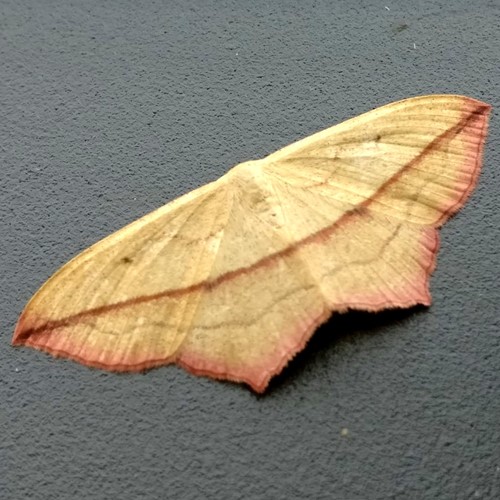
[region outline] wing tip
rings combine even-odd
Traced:
[[[30,336],[34,333],[35,329],[34,325],[29,321],[29,317],[26,311],[23,311],[19,318],[14,331],[11,342],[11,345],[16,346],[26,345]]]
[[[453,204],[445,209],[436,223],[436,227],[442,226],[447,220],[458,212],[465,204],[470,197],[478,182],[482,167],[484,152],[484,147],[488,131],[489,121],[489,116],[492,109],[491,105],[475,99],[463,96],[464,103],[462,110],[465,118],[466,124],[460,132],[469,140],[471,146],[464,160],[463,168],[463,178],[460,182],[466,186],[462,189],[458,188],[462,193],[459,199]]]

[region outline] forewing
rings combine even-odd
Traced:
[[[265,170],[272,178],[288,237],[296,257],[308,268],[320,290],[329,310],[363,309],[373,311],[391,307],[407,307],[417,304],[430,304],[429,277],[434,267],[439,241],[437,229],[447,218],[462,206],[475,184],[479,172],[490,106],[462,96],[428,96],[403,101],[382,107],[290,145],[267,158]]]
[[[461,207],[474,186],[479,172],[490,107],[482,102],[462,96],[437,95],[413,98],[381,107],[306,138],[271,155],[266,159],[268,170],[287,183],[316,195],[334,199],[347,210],[362,206],[381,214],[417,224],[438,226],[450,215]]]
[[[180,198],[133,223],[91,247],[69,262],[44,284],[27,305],[18,323],[14,336],[13,344],[24,344],[78,360],[86,364],[116,370],[136,370],[175,360],[176,353],[187,332],[185,325],[189,323],[196,307],[196,296],[200,287],[210,273],[228,216],[228,192],[224,184],[213,183]]]

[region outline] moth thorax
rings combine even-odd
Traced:
[[[241,163],[232,168],[228,173],[235,176],[240,181],[246,183],[250,182],[250,183],[254,182],[258,183],[259,180],[262,175],[262,162],[257,160],[255,161],[249,161]]]

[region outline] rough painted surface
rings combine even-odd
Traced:
[[[378,2],[301,2],[270,6],[265,2],[147,2],[82,3],[5,1],[1,4],[0,75],[0,208],[2,301],[0,319],[0,489],[2,499],[33,498],[306,498],[498,498],[500,494],[500,321],[498,317],[500,261],[498,117],[498,9],[486,0],[477,4],[419,1],[403,8]],[[27,349],[12,349],[9,344],[17,317],[29,297],[59,265],[96,240],[176,196],[216,178],[237,162],[263,156],[298,138],[381,104],[412,95],[443,92],[467,94],[494,105],[482,176],[467,206],[442,231],[438,268],[432,280],[433,307],[412,312],[334,317],[262,398],[239,386],[199,379],[170,366],[141,375],[116,375],[93,370]]]

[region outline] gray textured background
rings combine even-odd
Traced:
[[[50,1],[0,0],[0,283],[0,499],[108,498],[313,499],[500,499],[500,419],[499,250],[500,242],[498,117],[499,101],[500,8],[496,1],[356,1],[196,1]],[[9,345],[16,319],[30,296],[60,265],[93,242],[188,190],[214,179],[242,160],[259,158],[299,138],[387,102],[421,93],[460,92],[486,101],[495,106],[480,184],[465,208],[442,230],[442,247],[432,285],[434,304],[429,310],[373,315],[353,314],[335,318],[317,333],[308,347],[274,383],[265,397],[258,397],[242,386],[194,377],[173,366],[138,375],[113,375],[25,348],[14,349]]]

